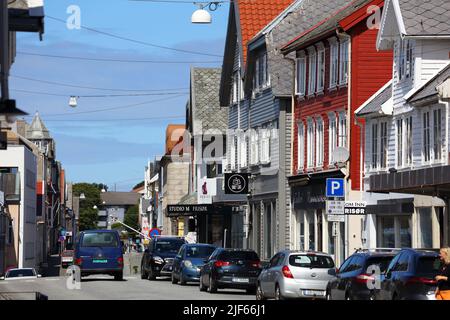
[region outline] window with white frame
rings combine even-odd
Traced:
[[[339,70],[339,84],[341,85],[346,84],[348,80],[349,62],[349,41],[347,40],[342,40],[339,45],[340,49]]]
[[[341,147],[346,147],[347,145],[347,128],[346,113],[344,112],[340,112],[338,118],[339,116],[338,131],[338,146]]]
[[[387,168],[387,163],[388,143],[388,123],[384,121],[380,122],[380,163],[379,168],[383,169]]]
[[[308,168],[312,168],[314,167],[315,153],[314,155],[315,142],[314,132],[315,133],[314,127],[314,123],[312,119],[308,119],[307,124],[307,166]]]
[[[305,96],[306,86],[306,59],[305,57],[301,57],[297,59],[296,64],[296,94],[301,96]]]
[[[402,167],[403,165],[403,153],[404,149],[403,140],[404,140],[403,135],[403,119],[398,119],[396,120],[397,146],[397,165],[398,167]]]
[[[320,117],[316,119],[316,138],[316,166],[318,167],[322,167],[324,162],[324,128],[323,119]]]
[[[239,94],[239,77],[238,72],[234,72],[233,76],[232,91],[232,103],[234,104],[238,102]]]
[[[428,111],[424,112],[422,117],[423,123],[423,161],[426,162],[430,162],[431,158],[431,146],[430,119],[430,113],[431,112]]]
[[[334,89],[337,85],[338,79],[339,57],[338,52],[339,54],[339,48],[337,42],[333,41],[330,41],[330,82],[329,87]]]
[[[236,137],[234,134],[231,138],[230,145],[230,166],[231,170],[235,170],[237,166],[236,165]]]
[[[397,53],[398,68],[398,77],[399,81],[407,79],[412,78],[413,70],[413,46],[411,41],[403,39],[399,41]]]
[[[253,83],[254,89],[258,90],[262,90],[270,85],[270,78],[268,70],[268,62],[267,53],[264,51],[259,54],[256,58],[255,65],[254,79]]]
[[[310,49],[308,58],[309,62],[309,68],[308,91],[308,95],[312,95],[316,92],[317,68],[317,55],[315,51]]]
[[[329,131],[328,129],[329,135],[329,163],[332,164],[334,163],[333,157],[334,151],[337,146],[337,131],[336,120],[336,116],[334,113],[330,114],[329,115]]]
[[[261,129],[261,162],[262,164],[266,164],[270,163],[270,134],[271,130],[267,128],[263,128],[265,129]]]
[[[412,116],[409,116],[404,119],[405,121],[405,130],[406,128],[405,137],[405,163],[406,165],[410,165],[412,164],[413,156],[413,151],[412,142],[413,144],[412,137]]]
[[[298,125],[298,169],[299,171],[303,170],[305,163],[305,137],[304,126],[303,122],[299,122]]]
[[[378,168],[378,124],[376,121],[374,124],[373,122],[371,127],[372,145],[372,154],[371,169],[373,170],[377,170]]]
[[[247,139],[247,134],[244,132],[242,132],[240,139],[239,147],[240,149],[240,168],[246,168],[247,166],[247,150],[248,146]]]
[[[253,165],[257,165],[259,162],[259,135],[257,130],[255,129],[251,129],[250,138],[250,164]]]
[[[326,49],[322,48],[318,51],[317,57],[318,61],[317,66],[317,92],[323,92],[325,83],[325,50]]]
[[[438,162],[442,160],[442,150],[443,146],[442,131],[442,114],[441,109],[438,108],[433,110],[433,160]]]

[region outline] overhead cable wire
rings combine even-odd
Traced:
[[[174,51],[183,53],[199,55],[214,57],[222,57],[222,55],[201,52],[182,49],[171,47],[156,44],[130,38],[95,29],[93,28],[81,25],[80,27],[83,29],[100,34],[108,36],[114,38],[134,43],[138,44],[157,48],[162,49]],[[66,20],[60,19],[52,16],[46,15],[46,18],[66,24],[67,22]]]

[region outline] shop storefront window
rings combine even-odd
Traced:
[[[394,217],[382,217],[381,220],[381,246],[385,248],[395,248],[395,224]]]
[[[404,248],[407,247],[412,247],[411,226],[411,220],[409,216],[403,216],[405,217],[400,217],[398,218],[400,231],[400,247]]]
[[[424,208],[419,208],[418,212],[419,214],[419,231],[420,247],[425,248],[431,248],[433,247],[432,238],[432,217],[431,213],[432,213],[431,207],[422,207]]]
[[[309,244],[308,249],[311,250],[315,250],[316,246],[315,231],[315,225],[314,212],[309,212],[308,215],[308,224],[309,240]]]
[[[304,213],[302,212],[298,212],[296,216],[296,246],[299,250],[304,251],[305,249],[305,232]]]

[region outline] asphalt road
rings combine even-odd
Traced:
[[[200,292],[197,284],[189,284],[184,286],[171,284],[170,280],[163,278],[159,278],[155,281],[143,280],[137,275],[129,276],[125,276],[123,281],[114,281],[113,277],[100,275],[96,276],[93,275],[82,279],[80,289],[68,290],[66,283],[66,277],[62,276],[56,277],[46,277],[29,280],[12,280],[0,281],[0,299],[33,299],[33,296],[29,294],[14,294],[12,293],[31,292],[37,291],[47,295],[49,300],[167,300],[255,300],[255,295],[247,295],[245,291],[228,289],[220,290],[216,294],[212,294],[205,292]]]

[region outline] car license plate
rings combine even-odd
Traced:
[[[107,263],[107,260],[105,259],[93,259],[93,263]]]
[[[325,292],[326,291],[318,290],[303,290],[303,295],[308,296],[324,296]]]
[[[232,281],[238,283],[249,283],[249,279],[247,278],[232,278]]]

